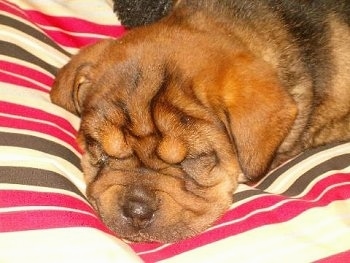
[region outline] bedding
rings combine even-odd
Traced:
[[[49,91],[58,68],[62,67],[82,46],[106,37],[119,38],[125,31],[113,13],[111,0],[92,0],[88,2],[81,0],[0,0],[0,262],[79,262],[85,260],[93,262],[291,262],[350,262],[350,143],[334,144],[307,151],[273,171],[259,182],[253,185],[240,185],[234,196],[235,201],[230,210],[209,229],[196,237],[172,244],[144,243],[132,243],[119,239],[105,227],[84,196],[85,186],[80,166],[81,152],[74,140],[80,122],[77,117],[50,102]]]

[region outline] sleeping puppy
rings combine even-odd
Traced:
[[[346,0],[333,4],[333,0],[311,1],[271,1],[217,0],[189,1],[177,1],[170,14],[154,24],[134,29],[118,40],[104,40],[85,48],[60,70],[51,93],[51,101],[82,117],[78,141],[84,152],[82,164],[87,184],[87,196],[108,227],[121,237],[135,241],[150,241],[171,242],[195,235],[207,228],[229,208],[238,183],[259,178],[278,165],[308,148],[350,139],[350,2]]]

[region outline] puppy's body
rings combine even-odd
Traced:
[[[82,162],[88,186],[88,197],[108,226],[118,234],[126,238],[138,241],[145,240],[172,241],[193,235],[205,229],[229,207],[239,179],[260,177],[270,169],[308,148],[332,142],[350,140],[350,1],[241,1],[177,1],[170,15],[155,24],[132,30],[120,40],[105,40],[84,49],[76,56],[59,73],[51,94],[52,101],[83,117],[78,139],[85,152]]]

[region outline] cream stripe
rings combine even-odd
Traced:
[[[55,76],[41,67],[34,64],[29,61],[27,61],[13,57],[7,56],[0,54],[0,60],[23,66],[31,69],[32,70],[39,72],[44,75],[45,75],[49,78],[53,79],[54,77]],[[68,62],[70,58],[63,53],[61,53],[63,59],[64,57],[64,64],[60,65],[60,67],[62,66]],[[3,69],[6,72],[10,72],[9,70]]]
[[[279,176],[265,191],[273,193],[277,193],[277,194],[285,192],[295,181],[297,179],[311,169],[319,164],[328,160],[338,155],[346,154],[350,154],[350,143],[346,143],[320,152],[316,154],[311,156],[308,158],[301,161],[288,170],[284,173]]]
[[[88,262],[111,263],[120,262],[127,263],[142,262],[130,248],[124,243],[118,239],[103,232],[96,229],[85,227],[72,227],[68,228],[39,230],[20,232],[0,233],[0,245],[1,249],[0,258],[0,262],[22,262],[49,263]]]
[[[34,25],[26,19],[23,19],[22,17],[15,15],[13,15],[13,14],[6,11],[0,10],[0,14],[6,17],[8,17],[18,21],[25,24],[30,25]],[[16,8],[17,11],[23,15],[26,16],[25,12],[23,12],[23,10]],[[6,5],[6,2],[2,1],[2,4]],[[9,7],[12,8],[12,7],[13,6]],[[7,1],[10,2],[12,1]]]
[[[44,193],[49,193],[62,194],[68,196],[70,196],[74,198],[84,202],[89,205],[91,205],[86,200],[77,193],[72,191],[60,188],[56,188],[40,186],[28,185],[16,184],[4,183],[0,183],[0,191],[3,190],[13,190],[26,191],[30,191]]]
[[[42,152],[24,148],[14,147],[0,146],[0,166],[27,167],[42,169],[55,172],[62,175],[72,182],[82,193],[85,193],[86,186],[82,172],[76,167],[68,161],[59,157]]]
[[[46,85],[31,78],[29,78],[25,76],[18,74],[13,73],[9,71],[1,70],[0,68],[0,72],[2,72],[9,75],[14,76],[20,79],[25,80],[34,84],[46,90],[46,91],[50,91],[51,87]]]
[[[90,216],[96,218],[98,217],[95,214],[78,209],[74,209],[66,207],[60,206],[48,206],[44,205],[42,206],[24,206],[8,207],[0,208],[0,213],[22,212],[26,211],[30,212],[31,211],[61,211],[74,212]]]
[[[299,195],[293,196],[293,198],[301,198],[311,191],[311,188],[315,186],[318,182],[323,180],[328,177],[334,175],[334,174],[339,172],[342,173],[350,173],[350,166],[341,170],[335,170],[329,171],[323,174],[318,176],[317,179],[314,180],[307,186],[305,188]],[[338,184],[334,184],[332,185],[336,185]]]
[[[42,110],[49,113],[57,116],[61,116],[71,123],[76,130],[78,130],[80,123],[80,118],[75,115],[56,105],[55,105],[50,102],[49,94],[35,90],[29,89],[24,89],[23,87],[19,87],[11,84],[5,83],[1,83],[0,88],[0,100],[22,105],[22,106],[26,106]],[[18,96],[19,93],[22,96]]]
[[[11,27],[0,25],[0,39],[6,39],[7,42],[16,44],[30,53],[41,58],[45,58],[45,62],[56,67],[58,67],[65,63],[66,60],[58,50],[49,45],[47,45],[39,40],[29,35]]]
[[[93,33],[77,32],[70,31],[64,30],[60,28],[52,26],[40,26],[40,28],[45,29],[49,31],[59,32],[67,34],[74,37],[81,38],[87,37],[90,38],[106,38],[109,37],[103,34],[99,34],[98,32]]]
[[[222,227],[234,224],[245,220],[250,217],[254,216],[258,214],[265,213],[269,211],[272,211],[282,206],[291,202],[302,202],[306,200],[300,200],[296,199],[292,198],[294,199],[286,199],[275,204],[261,209],[257,209],[252,212],[234,220],[225,222],[226,223],[219,224],[212,227],[208,230],[218,229]],[[343,182],[337,184],[331,185],[324,189],[317,197],[313,199],[312,199],[306,201],[310,203],[315,203],[319,201],[322,197],[332,189],[344,186],[350,185],[350,182]],[[260,195],[256,197],[261,197],[261,195]]]
[[[88,3],[84,0],[53,0],[49,1],[37,0],[10,0],[9,2],[15,3],[23,8],[28,9],[40,10],[41,12],[46,13],[50,15],[61,16],[68,16],[82,19],[97,23],[104,24],[110,24],[115,25],[120,24],[116,16],[113,12],[112,4],[110,0],[89,0]]]
[[[44,133],[36,132],[29,130],[21,129],[9,128],[1,127],[0,125],[0,132],[12,133],[16,134],[20,134],[33,136],[51,141],[61,145],[67,148],[80,158],[81,158],[81,153],[79,152],[69,144],[64,141],[61,140],[54,136],[50,136],[50,135]]]
[[[349,249],[350,239],[350,206],[350,200],[344,201],[336,201],[326,207],[311,209],[296,217],[289,221],[279,224],[269,225],[262,227],[212,243],[176,256],[162,262],[198,262],[205,263],[218,262],[222,263],[226,262],[263,263],[278,263],[283,262],[287,263],[304,262],[309,262],[335,254]]]
[[[5,114],[0,112],[0,116],[6,117],[19,120],[19,121],[23,120],[23,121],[25,120],[40,124],[43,124],[58,128],[59,129],[66,134],[71,137],[72,137],[73,141],[75,138],[75,136],[71,133],[67,131],[55,123],[44,120],[32,118],[27,117],[23,116],[14,115],[10,114]]]

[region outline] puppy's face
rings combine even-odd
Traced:
[[[88,198],[106,224],[119,236],[136,241],[153,241],[170,242],[194,235],[207,228],[229,207],[240,176],[256,177],[265,172],[277,148],[287,134],[295,115],[295,108],[289,96],[280,88],[275,76],[268,66],[254,58],[238,45],[234,50],[224,41],[215,44],[207,34],[149,28],[136,30],[120,40],[105,40],[84,49],[77,55],[59,73],[51,94],[54,102],[81,116],[82,120],[78,140],[84,152],[82,164],[88,187],[87,192]]]

